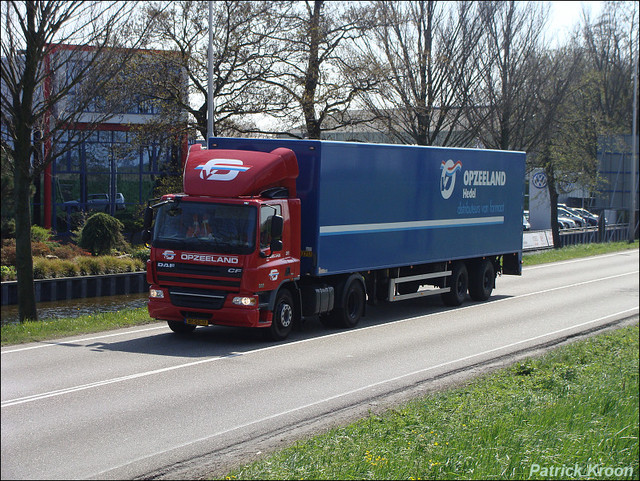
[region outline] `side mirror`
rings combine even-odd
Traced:
[[[275,252],[283,250],[283,245],[282,238],[284,221],[282,216],[274,215],[271,220],[271,235],[272,239],[270,245],[271,252]]]
[[[264,258],[271,256],[273,252],[281,251],[283,248],[282,236],[283,232],[284,220],[282,216],[276,215],[272,215],[269,228],[270,229],[271,241],[268,249],[261,251],[260,255]]]
[[[273,215],[271,219],[271,236],[272,240],[281,240],[283,232],[284,221],[282,216],[277,215]]]
[[[270,248],[271,252],[277,252],[282,250],[283,248],[283,244],[282,240],[275,240],[275,239],[271,241]]]
[[[149,230],[143,230],[141,233],[141,239],[145,247],[149,248],[151,247],[150,243],[151,237],[151,231]]]
[[[145,232],[150,230],[153,219],[153,209],[149,206],[145,208],[144,213],[144,228]]]

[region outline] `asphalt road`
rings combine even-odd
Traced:
[[[615,254],[526,268],[522,277],[501,276],[490,302],[468,302],[457,309],[445,308],[437,299],[426,298],[368,308],[367,317],[353,330],[325,330],[319,322],[308,322],[284,343],[267,342],[255,331],[217,327],[199,328],[188,338],[175,337],[164,323],[54,341],[1,348],[1,479],[122,479],[158,477],[193,478],[207,472],[223,472],[230,464],[247,461],[296,437],[366,413],[370,409],[426,391],[494,365],[580,335],[614,325],[624,319],[637,318],[639,301],[639,250]]]

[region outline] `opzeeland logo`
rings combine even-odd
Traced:
[[[165,250],[162,255],[167,260],[171,260],[175,258],[175,252],[171,250]]]
[[[453,192],[455,185],[457,172],[462,169],[462,163],[459,161],[455,162],[450,159],[446,161],[442,161],[441,166],[442,173],[441,174],[440,186],[441,194],[444,199],[450,198]]]
[[[238,159],[211,159],[206,164],[195,167],[195,170],[200,170],[200,178],[204,180],[225,181],[230,181],[236,178],[239,173],[249,170],[252,167],[244,165],[242,161]]]

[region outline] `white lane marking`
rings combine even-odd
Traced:
[[[301,406],[277,413],[208,435],[195,440],[179,444],[173,447],[140,457],[123,464],[95,474],[90,477],[99,477],[103,474],[135,463],[201,442],[207,441],[219,436],[281,417],[339,399],[343,397],[350,396],[386,384],[448,366],[491,354],[501,350],[507,349],[561,333],[623,315],[638,312],[638,308],[632,308],[582,323],[526,339],[443,363],[418,370],[395,377],[374,383],[346,392],[332,396]]]
[[[342,336],[357,332],[384,327],[400,323],[437,316],[443,313],[430,314],[367,327],[352,331],[344,331],[317,338],[310,338],[283,344],[279,344],[240,353],[235,352],[225,356],[218,356],[168,367],[90,383],[9,400],[2,402],[1,407],[3,408],[52,397],[111,384],[167,372],[175,370],[213,362],[223,359],[268,351],[274,349],[279,349],[294,345],[321,340],[336,336]],[[543,293],[547,293],[566,288],[575,287],[595,282],[607,280],[628,275],[637,275],[639,271],[631,272],[573,284],[496,300],[494,303],[508,301]],[[457,311],[481,307],[488,304],[477,304],[458,308]],[[634,308],[619,313],[631,312],[638,309]],[[580,324],[572,327],[578,327],[584,324]],[[588,321],[587,323],[596,321]]]

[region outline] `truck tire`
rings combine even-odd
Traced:
[[[293,298],[289,290],[287,289],[282,289],[278,294],[275,303],[273,313],[272,323],[269,329],[269,336],[271,340],[278,341],[286,339],[291,332],[295,318],[295,306]]]
[[[491,295],[495,282],[495,270],[492,262],[488,259],[483,259],[483,260],[474,265],[470,273],[469,284],[469,293],[471,298],[475,301],[486,301]]]
[[[357,325],[364,313],[366,298],[364,288],[360,279],[356,276],[351,276],[346,282],[340,302],[340,306],[335,311],[333,316],[336,326],[344,328],[351,328]]]
[[[450,276],[448,284],[451,288],[450,292],[442,294],[442,299],[446,306],[458,306],[462,304],[466,298],[469,282],[469,278],[467,269],[465,263],[460,261],[454,263],[451,276]]]
[[[187,334],[192,332],[196,327],[195,325],[187,324],[183,322],[179,321],[167,321],[169,327],[174,333],[181,334]]]

